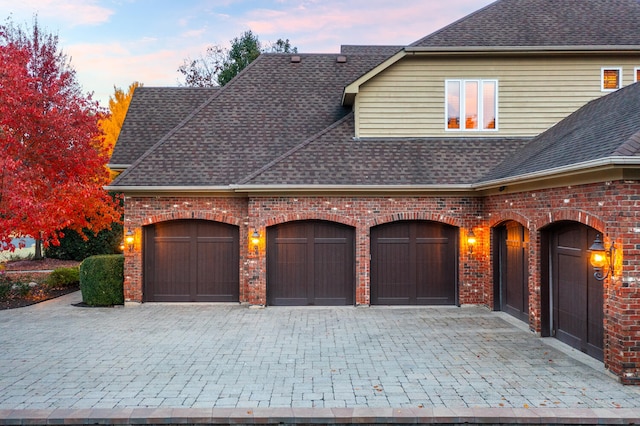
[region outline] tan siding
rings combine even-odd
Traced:
[[[640,56],[634,58],[626,57],[616,60],[609,58],[564,58],[560,57],[529,59],[509,58],[438,59],[428,58],[405,58],[362,85],[356,98],[356,134],[360,137],[420,137],[443,136],[457,137],[466,136],[534,136],[547,129],[589,101],[607,93],[600,90],[601,67],[623,67],[623,85],[634,83],[634,68],[640,66]],[[444,80],[457,79],[498,79],[498,131],[469,132],[445,131]]]

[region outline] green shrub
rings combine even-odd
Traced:
[[[79,267],[70,267],[68,268],[58,268],[53,271],[46,279],[46,283],[49,288],[58,288],[69,287],[73,286],[78,285],[80,280],[79,275]]]
[[[0,278],[0,300],[2,300],[6,299],[11,291],[12,287],[13,284],[8,279],[6,280],[2,279],[1,275]]]
[[[98,256],[91,256],[84,260],[80,266],[80,287],[84,303],[91,306],[110,306],[124,303],[123,287],[124,277],[124,255],[100,255]]]
[[[63,229],[64,237],[60,239],[60,246],[51,246],[45,248],[45,257],[64,260],[76,260],[80,261],[90,256],[99,255],[120,253],[120,246],[123,236],[123,229],[122,225],[117,223],[112,225],[111,229],[101,231],[96,234],[89,230],[82,231],[89,238],[85,241],[78,232],[70,229]]]

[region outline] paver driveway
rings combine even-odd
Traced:
[[[175,305],[147,304],[130,308],[84,308],[71,305],[80,301],[79,292],[53,301],[17,310],[0,311],[0,409],[164,407],[528,407],[609,408],[620,407],[640,407],[640,389],[622,385],[599,364],[581,356],[570,356],[557,349],[555,339],[541,339],[513,323],[504,314],[491,312],[481,307],[361,308],[281,308],[253,309],[237,305]]]

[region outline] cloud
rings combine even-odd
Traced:
[[[25,20],[30,22],[32,16],[36,14],[40,17],[59,21],[70,27],[89,25],[98,25],[109,21],[110,17],[114,14],[113,10],[99,5],[97,0],[22,0],[18,1],[12,0],[0,0],[0,10],[4,10],[13,15],[15,20],[19,22]]]

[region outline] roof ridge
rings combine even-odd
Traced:
[[[629,137],[630,138],[626,141],[614,151],[612,155],[633,156],[637,156],[640,152],[640,130]]]
[[[354,114],[353,111],[343,117],[300,143],[253,172],[241,179],[236,183],[239,185],[244,184],[251,180],[292,155],[301,149],[307,146],[317,139],[340,125],[349,119],[352,119]]]
[[[118,180],[122,177],[126,177],[132,169],[133,169],[154,151],[164,144],[167,140],[181,128],[187,124],[193,117],[208,105],[223,92],[223,86],[219,90],[215,90],[209,98],[196,108],[154,144],[149,148],[134,162],[115,179],[114,182]]]
[[[451,27],[460,23],[484,11],[505,0],[496,0],[488,5],[462,17],[459,19],[419,39],[407,46],[408,47],[417,47],[421,43],[426,40],[443,32]]]
[[[242,70],[227,83],[223,86],[219,86],[219,90],[215,90],[209,98],[196,108],[182,120],[173,128],[169,131],[159,140],[146,151],[113,181],[120,180],[121,176],[126,177],[129,173],[129,171],[133,169],[162,145],[173,135],[184,126],[215,99],[228,90],[227,88],[234,85],[239,76],[243,75],[246,71],[255,66],[254,64],[260,60],[261,54],[253,61]]]

